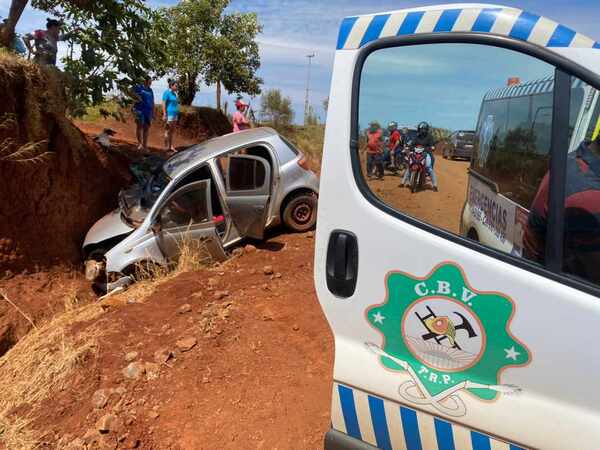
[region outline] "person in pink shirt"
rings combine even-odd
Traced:
[[[250,127],[250,122],[246,116],[246,112],[248,108],[248,105],[244,103],[241,99],[237,99],[235,105],[236,103],[236,111],[233,115],[232,122],[233,120],[233,132],[237,132],[251,128]]]

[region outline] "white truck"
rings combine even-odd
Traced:
[[[345,18],[339,31],[325,137],[316,239],[315,280],[318,297],[336,340],[331,409],[331,429],[325,437],[325,449],[407,449],[412,450],[563,449],[594,450],[600,448],[600,398],[594,385],[600,371],[597,343],[600,339],[600,258],[600,145],[597,101],[600,84],[600,43],[552,20],[520,9],[484,4],[458,4],[418,8]],[[366,179],[359,152],[360,126],[373,120],[418,123],[424,119],[439,130],[483,129],[477,122],[486,95],[515,101],[514,108],[497,104],[475,146],[472,170],[481,172],[486,161],[498,169],[496,183],[505,189],[500,194],[524,203],[520,221],[527,243],[538,257],[526,258],[513,242],[500,245],[499,234],[476,239],[461,227],[476,220],[462,215],[469,189],[488,190],[489,182],[468,174],[469,162],[440,160],[435,164],[441,192],[423,192],[408,198],[388,180],[373,182]],[[473,212],[479,204],[479,221],[503,230],[508,220],[494,192],[466,204]],[[513,92],[489,94],[493,88],[505,89],[506,79]],[[541,105],[535,92],[548,94]]]

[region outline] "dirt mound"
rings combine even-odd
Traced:
[[[223,113],[211,108],[203,107],[182,107],[179,124],[174,137],[175,148],[182,149],[201,142],[207,139],[232,132],[232,126],[228,119]],[[136,126],[134,118],[130,111],[124,109],[119,115],[119,119],[112,117],[91,120],[76,120],[76,125],[87,134],[96,135],[106,128],[111,128],[115,132],[114,139],[137,147]],[[161,108],[158,104],[155,108],[154,119],[150,128],[148,144],[151,151],[164,151],[164,125]]]
[[[85,137],[65,116],[65,104],[60,72],[44,69],[20,59],[2,55],[0,59],[0,89],[3,93],[3,100],[0,104],[0,229],[0,277],[6,270],[15,271],[51,266],[58,262],[74,264],[80,262],[80,247],[85,233],[96,220],[115,206],[118,190],[128,182],[127,159],[119,155],[107,154]]]
[[[196,107],[191,106],[187,107],[182,107],[179,123],[180,128],[186,137],[194,138],[202,140],[216,136],[220,136],[232,132],[232,126],[227,117],[221,112],[212,108],[204,107]]]
[[[44,381],[45,390],[13,383],[13,379],[29,379],[20,360],[37,361],[47,350],[41,345],[25,348],[29,336],[0,360],[5,369],[0,381],[11,388],[6,393],[12,407],[4,416],[12,427],[26,419],[30,421],[23,429],[12,432],[15,441],[24,442],[26,431],[35,445],[42,439],[47,448],[225,449],[313,449],[322,447],[323,435],[330,425],[330,397],[333,354],[333,339],[314,293],[312,256],[313,239],[310,233],[275,237],[218,267],[180,274],[159,284],[146,287],[141,283],[120,295],[101,302],[103,313],[65,327],[64,342],[71,343],[71,354],[94,347],[90,356],[80,358],[62,378],[36,373],[35,378]],[[59,335],[48,326],[44,333]],[[38,400],[30,401],[32,389]],[[44,342],[43,336],[37,336],[36,342]]]

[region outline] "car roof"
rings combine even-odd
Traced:
[[[269,141],[280,135],[273,129],[266,127],[259,127],[216,137],[191,147],[174,155],[163,164],[163,169],[169,177],[173,179],[180,173],[192,165],[196,165],[237,148],[241,148],[253,145],[262,142]]]
[[[429,33],[447,33],[451,32],[474,33],[490,33],[507,36],[551,49],[568,48],[593,48],[600,49],[600,43],[550,19],[520,9],[492,4],[470,4],[462,3],[413,8],[377,14],[353,16],[344,19],[340,27],[337,45],[338,50],[358,49],[373,41],[387,37]]]

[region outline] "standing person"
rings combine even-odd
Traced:
[[[379,123],[375,121],[370,123],[370,127],[367,132],[367,177],[372,179],[374,171],[377,179],[382,180],[384,175],[383,164],[384,147],[383,132]]]
[[[236,107],[236,111],[233,115],[232,121],[233,123],[233,132],[238,132],[250,128],[250,122],[247,116],[248,105],[243,102],[240,97],[235,102]]]
[[[142,84],[138,84],[134,87],[133,92],[137,100],[133,107],[133,112],[136,123],[136,133],[138,144],[138,150],[148,151],[148,139],[150,126],[153,119],[154,109],[154,95],[151,86],[152,80],[150,76],[146,75]]]
[[[392,167],[396,169],[400,169],[400,164],[402,160],[403,145],[403,140],[402,135],[400,131],[396,122],[393,121],[388,124],[388,129],[390,133],[388,144],[388,148],[390,155],[390,163]]]
[[[164,92],[163,97],[162,110],[163,108],[163,119],[165,122],[165,150],[170,151],[176,151],[173,145],[173,137],[179,116],[179,101],[177,93],[178,86],[176,81],[172,79],[168,79],[168,89]]]
[[[54,19],[47,19],[46,30],[37,30],[24,36],[23,40],[27,48],[34,56],[34,61],[41,65],[46,65],[55,66],[57,60],[58,42],[69,39],[71,34],[61,34],[62,22]]]

